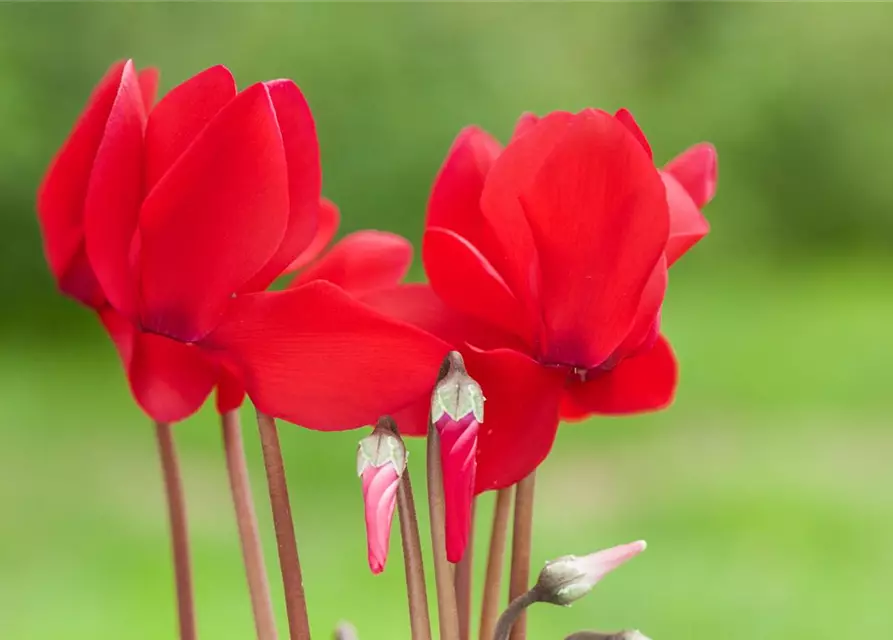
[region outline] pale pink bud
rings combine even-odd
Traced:
[[[567,556],[548,562],[540,573],[536,588],[540,590],[542,600],[550,603],[567,606],[585,595],[607,574],[645,550],[646,544],[643,540],[596,552],[583,557]]]
[[[396,496],[402,474],[406,467],[406,450],[400,438],[385,425],[389,423],[382,419],[371,435],[359,442],[357,460],[357,471],[362,480],[367,538],[368,558],[370,568],[375,575],[384,571],[388,555],[390,534],[396,502]]]
[[[467,374],[461,354],[454,351],[447,356],[442,369],[443,376],[436,385],[432,398],[431,419],[440,439],[440,454],[443,477],[446,545],[447,559],[455,564],[461,560],[467,547],[471,526],[471,517],[474,494],[478,432],[483,421],[484,398],[479,385]]]

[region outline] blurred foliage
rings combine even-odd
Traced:
[[[4,147],[0,159],[0,266],[5,274],[0,292],[16,311],[3,319],[29,325],[43,312],[71,313],[57,304],[41,255],[33,210],[34,192],[44,168],[68,132],[95,82],[113,60],[125,57],[162,69],[162,91],[215,63],[228,64],[242,86],[271,77],[292,77],[301,85],[315,110],[323,152],[325,192],[343,208],[345,231],[367,226],[391,229],[418,240],[430,183],[459,128],[475,122],[505,139],[521,111],[627,106],[635,113],[652,142],[658,161],[665,161],[693,142],[710,139],[720,149],[720,197],[709,210],[716,231],[698,252],[702,261],[789,260],[810,257],[889,252],[893,246],[893,191],[888,186],[893,167],[888,141],[893,137],[893,91],[885,61],[893,58],[893,5],[738,5],[695,3],[497,5],[447,4],[69,4],[0,5],[0,138]]]

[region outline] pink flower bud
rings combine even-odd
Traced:
[[[643,540],[596,552],[583,557],[567,556],[548,562],[540,573],[536,588],[540,590],[542,600],[550,603],[567,606],[585,595],[607,574],[645,550],[646,544]]]
[[[462,559],[469,539],[474,492],[478,433],[483,420],[484,397],[479,386],[467,373],[461,355],[454,351],[449,354],[444,364],[445,373],[436,386],[432,399],[431,419],[440,439],[440,452],[443,475],[447,559],[455,564]]]
[[[382,423],[389,424],[389,419],[382,419],[371,435],[359,442],[357,461],[357,473],[362,479],[362,487],[364,502],[369,567],[374,574],[381,573],[385,568],[389,547],[390,534],[396,502],[396,496],[402,474],[406,467],[406,453],[404,445],[398,436]]]

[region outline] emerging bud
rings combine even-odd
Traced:
[[[590,631],[579,632],[569,636],[564,640],[651,640],[637,630],[626,630],[621,632],[611,633],[605,633]]]
[[[360,441],[357,456],[357,474],[362,478],[369,566],[374,574],[380,573],[384,570],[387,559],[391,527],[396,503],[396,496],[402,474],[406,467],[407,455],[403,442],[396,433],[391,418],[383,417],[379,421],[371,435]]]
[[[539,590],[542,601],[564,606],[568,606],[588,593],[605,575],[645,550],[646,544],[643,540],[596,552],[583,557],[565,556],[546,563],[540,574],[535,588]]]
[[[441,369],[441,375],[432,396],[431,421],[440,439],[440,454],[443,476],[446,544],[447,557],[450,562],[457,563],[462,559],[469,539],[475,480],[477,443],[478,433],[483,420],[484,399],[480,386],[467,374],[462,357],[457,351],[448,354]]]
[[[358,640],[358,634],[355,627],[350,622],[340,622],[335,629],[334,640]]]

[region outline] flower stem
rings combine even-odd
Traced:
[[[258,640],[276,640],[277,632],[257,520],[255,513],[240,424],[238,409],[223,414],[221,418],[222,432],[231,492],[234,504],[243,559],[245,567],[256,631]]]
[[[429,424],[427,443],[427,464],[428,496],[431,532],[439,617],[440,640],[459,640],[459,625],[452,565],[447,561],[446,550],[445,517],[443,482],[439,436],[433,424]]]
[[[287,615],[291,640],[310,640],[310,632],[298,550],[295,535],[281,450],[277,430],[273,418],[258,411],[257,418],[266,472],[285,594]]]
[[[479,640],[491,640],[499,613],[499,601],[501,590],[501,581],[507,537],[507,528],[511,505],[512,487],[502,489],[497,492],[484,586],[479,635]]]
[[[520,598],[528,591],[529,585],[530,561],[532,542],[533,509],[535,482],[535,471],[518,483],[516,488],[514,514],[511,567],[510,572],[509,595],[510,603]],[[517,615],[517,620],[511,629],[511,640],[526,640],[526,617],[522,606]]]
[[[431,640],[431,629],[420,537],[409,470],[408,466],[403,473],[397,494],[398,511],[403,549],[410,620],[411,636],[412,640]]]
[[[470,617],[473,565],[474,528],[476,499],[473,498],[471,508],[471,520],[468,541],[463,557],[456,566],[454,580],[457,605],[460,636],[460,640],[470,640]]]
[[[182,486],[170,424],[156,421],[155,429],[165,488],[170,525],[178,609],[179,629],[180,640],[194,640],[197,636],[193,599],[187,526],[186,510]]]
[[[540,601],[540,593],[536,586],[535,587],[523,593],[516,598],[512,600],[508,607],[500,617],[497,623],[495,633],[494,631],[493,640],[509,640],[510,634],[516,629],[518,624],[524,619],[526,608],[532,604]]]

